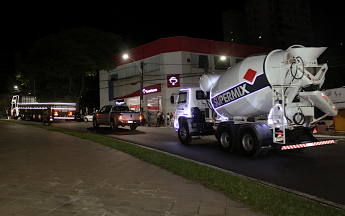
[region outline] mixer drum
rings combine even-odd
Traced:
[[[230,69],[220,76],[216,83],[211,90],[211,99],[213,107],[217,112],[223,116],[234,118],[232,117],[241,118],[245,118],[257,116],[269,112],[272,107],[272,94],[269,82],[263,70],[263,66],[265,61],[266,55],[250,56]]]

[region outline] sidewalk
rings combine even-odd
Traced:
[[[128,215],[133,216],[146,216],[167,215],[171,216],[190,215],[265,215],[250,210],[239,202],[233,201],[220,193],[210,190],[199,184],[175,175],[161,168],[114,149],[106,147],[94,142],[52,131],[0,121],[0,215],[4,216],[11,215],[35,215],[69,215],[86,216],[90,215],[103,216]]]

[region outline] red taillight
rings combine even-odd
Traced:
[[[277,137],[282,137],[283,135],[282,131],[279,131]]]
[[[142,115],[139,115],[139,120],[142,121],[143,117],[142,119]]]
[[[72,112],[69,112],[69,115],[72,115]]]
[[[122,115],[119,115],[118,119],[121,120],[123,119]]]
[[[313,129],[313,133],[317,133],[317,127],[314,127]]]
[[[99,113],[96,113],[95,116],[99,116]]]
[[[53,113],[56,115],[59,113],[56,111]]]

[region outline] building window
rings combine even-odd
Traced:
[[[149,72],[160,70],[160,56],[154,56],[156,57],[152,57],[145,60],[145,62],[144,73]]]
[[[208,55],[194,54],[193,52],[191,55],[191,64],[192,68],[208,68],[209,66]]]
[[[199,55],[199,68],[208,68],[209,64],[208,60],[208,56],[206,55]]]
[[[112,74],[111,77],[111,81],[114,81],[118,79],[118,74]]]

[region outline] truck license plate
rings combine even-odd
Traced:
[[[133,123],[133,121],[128,121],[128,123]]]

